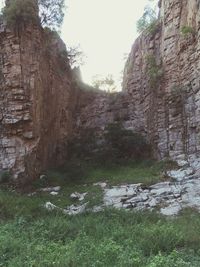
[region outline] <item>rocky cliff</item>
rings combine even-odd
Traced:
[[[154,155],[159,159],[170,157],[174,159],[181,158],[187,158],[191,156],[198,156],[200,145],[200,82],[199,78],[200,70],[200,43],[199,39],[200,31],[200,2],[197,0],[163,0],[159,2],[160,10],[158,20],[153,30],[144,32],[134,43],[125,67],[123,83],[123,92],[119,94],[111,95],[106,94],[98,96],[88,105],[81,110],[80,116],[83,127],[94,127],[104,129],[106,124],[117,120],[121,120],[125,127],[145,135],[152,145],[154,150]]]
[[[160,3],[160,16],[156,27],[153,33],[144,33],[138,38],[133,46],[126,65],[125,70],[123,86],[123,90],[129,94],[135,110],[136,125],[140,121],[141,126],[154,147],[155,153],[159,158],[170,157],[175,158],[198,154],[200,147],[200,82],[199,78],[200,70],[200,43],[199,39],[200,31],[200,2],[196,0],[162,0]]]
[[[1,49],[0,56],[0,158],[0,170],[11,170],[18,182],[32,179],[38,175],[42,169],[55,165],[57,160],[60,164],[65,152],[64,145],[72,134],[74,121],[73,117],[76,106],[76,89],[73,83],[73,77],[72,72],[66,59],[66,49],[64,43],[56,36],[52,33],[44,30],[38,25],[29,24],[25,26],[21,26],[14,30],[11,30],[1,23],[0,40]]]
[[[31,179],[38,176],[41,171],[57,163],[61,163],[67,153],[67,144],[76,134],[81,135],[85,129],[93,129],[95,134],[102,132],[107,124],[116,121],[121,121],[125,127],[146,136],[154,149],[154,154],[159,160],[168,157],[175,159],[186,159],[199,156],[200,144],[200,82],[199,78],[200,70],[200,0],[161,0],[159,18],[153,30],[144,33],[135,41],[125,67],[122,93],[113,94],[91,91],[80,82],[74,82],[73,73],[66,59],[66,51],[63,42],[53,34],[44,30],[37,25],[27,25],[11,31],[5,25],[1,24],[0,31],[0,43],[1,47],[0,62],[0,170],[11,170],[16,181]]]

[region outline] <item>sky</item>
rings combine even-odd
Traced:
[[[137,20],[143,15],[144,8],[147,4],[154,6],[159,0],[75,0],[65,0],[67,8],[66,7],[64,22],[61,31],[61,36],[68,47],[79,45],[84,54],[84,64],[81,68],[82,75],[84,82],[91,84],[93,77],[97,75],[104,77],[111,74],[120,90],[122,75],[126,59],[136,38],[138,37],[136,26]],[[1,7],[4,0],[0,0],[0,7]]]
[[[149,0],[70,0],[66,0],[67,9],[61,35],[67,46],[74,46],[79,45],[85,56],[84,60],[85,64],[81,68],[83,80],[88,83],[91,83],[93,76],[98,75],[105,76],[111,73],[119,85],[125,62],[125,55],[129,53],[132,45],[137,36],[136,23],[143,13],[145,5],[149,4]]]

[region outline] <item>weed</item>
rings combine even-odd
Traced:
[[[155,88],[158,84],[163,75],[163,70],[161,66],[162,65],[157,64],[155,56],[151,54],[150,54],[146,56],[146,70],[147,76],[149,79],[149,81],[151,88]]]
[[[186,37],[187,36],[192,34],[193,35],[194,33],[194,29],[190,26],[183,26],[181,29],[181,34]]]

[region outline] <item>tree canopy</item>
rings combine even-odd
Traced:
[[[47,27],[53,30],[59,31],[60,28],[63,22],[64,16],[64,10],[65,6],[64,4],[65,0],[7,0],[4,8],[2,13],[8,24],[12,26],[16,26],[22,22],[29,22],[27,21],[36,22],[40,22],[43,27]]]
[[[65,7],[64,0],[38,0],[39,8],[39,14],[41,21],[41,23],[43,27],[47,27],[55,30],[59,30],[63,22],[64,16],[64,9]]]

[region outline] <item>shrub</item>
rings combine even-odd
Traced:
[[[150,145],[146,141],[144,137],[137,133],[125,129],[120,122],[112,123],[107,125],[104,132],[101,137],[94,134],[94,129],[90,129],[86,130],[81,136],[71,141],[68,147],[70,156],[79,159],[92,159],[97,162],[101,163],[101,162],[105,163],[105,161],[114,161],[119,159],[120,161],[130,159],[138,160],[148,158],[151,153]]]
[[[125,158],[140,159],[148,157],[150,154],[150,147],[147,143],[143,136],[137,133],[132,132],[131,130],[127,130],[123,127],[121,123],[117,123],[113,123],[108,125],[105,129],[104,140],[105,138],[105,146],[106,150],[109,150],[112,157],[117,158]]]
[[[154,55],[149,54],[149,55],[146,56],[146,72],[149,79],[150,85],[151,87],[155,87],[160,80],[163,75],[163,71],[161,66],[157,64],[156,59]]]
[[[8,5],[7,4],[3,10],[3,16],[6,21],[7,21],[8,25],[13,27],[14,26],[22,24],[20,23],[25,23],[30,22],[37,23],[38,21],[38,17],[37,15],[38,13],[36,1],[30,0],[12,0]]]
[[[145,7],[143,16],[137,21],[137,30],[139,33],[144,32],[148,33],[152,33],[152,34],[156,32],[158,24],[158,20],[157,15],[154,9],[151,8],[147,6],[148,7]]]
[[[44,28],[47,27],[53,30],[59,31],[63,21],[64,17],[64,10],[65,6],[64,4],[64,0],[55,0],[57,1],[49,0],[10,0],[8,4],[4,8],[2,13],[4,18],[10,26],[17,26],[22,23],[26,23],[30,22],[35,23],[40,23]]]
[[[183,36],[187,36],[191,34],[194,34],[194,29],[190,26],[183,26],[181,29],[181,33]]]

